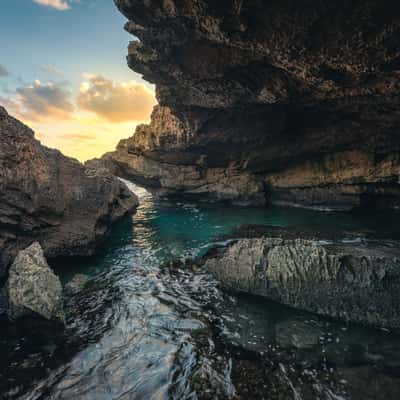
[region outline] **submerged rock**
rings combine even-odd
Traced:
[[[137,197],[119,180],[103,169],[86,168],[76,160],[66,157],[58,151],[44,147],[34,137],[34,132],[13,117],[9,116],[4,108],[0,107],[0,278],[6,275],[7,269],[19,251],[35,241],[40,242],[46,257],[85,255],[91,255],[100,241],[110,229],[111,224],[128,213],[134,211],[138,204]]]
[[[276,325],[276,340],[279,345],[283,347],[293,347],[299,349],[306,349],[314,347],[320,343],[320,338],[322,335],[322,331],[317,323],[308,323],[298,320],[287,320]]]
[[[50,268],[44,256],[43,251],[39,243],[35,242],[27,248],[19,252],[9,271],[9,276],[7,284],[8,302],[8,315],[11,320],[15,320],[22,317],[41,317],[47,320],[58,321],[64,323],[65,318],[63,308],[62,286],[59,279]]]
[[[398,76],[400,68],[399,4],[391,0],[366,0],[362,2],[303,1],[289,0],[281,2],[228,0],[171,0],[165,1],[115,0],[116,5],[128,19],[126,30],[135,36],[128,49],[128,65],[157,87],[159,106],[155,107],[150,125],[139,125],[133,137],[120,143],[115,153],[106,155],[105,162],[121,176],[129,177],[161,193],[194,196],[201,198],[256,204],[269,202],[322,209],[347,209],[362,206],[400,207],[400,136],[398,132],[400,124],[400,86]]]
[[[77,274],[65,285],[64,290],[66,293],[70,294],[74,294],[80,292],[85,286],[89,280],[89,276],[84,274]]]
[[[390,243],[365,241],[360,243],[322,242],[314,240],[274,238],[256,238],[239,240],[229,246],[210,253],[205,262],[205,268],[211,272],[229,289],[261,295],[289,306],[348,321],[390,328],[400,328],[400,298],[400,248]]]

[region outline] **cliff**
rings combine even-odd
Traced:
[[[128,19],[126,30],[137,38],[129,44],[128,65],[156,85],[159,104],[154,110],[151,124],[139,126],[132,138],[122,141],[115,152],[105,157],[118,173],[167,194],[182,194],[244,203],[263,204],[269,202],[315,207],[346,209],[365,205],[395,207],[400,205],[399,175],[400,171],[400,100],[400,4],[392,0],[337,1],[323,0],[218,0],[115,0],[116,5]]]
[[[17,253],[35,241],[39,241],[47,258],[65,255],[91,255],[99,242],[109,230],[111,224],[137,207],[138,202],[136,197],[123,183],[103,169],[88,169],[75,160],[64,156],[58,151],[44,147],[35,138],[32,130],[8,114],[4,108],[0,107],[0,278],[4,276]]]

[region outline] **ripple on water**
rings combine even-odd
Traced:
[[[331,224],[347,228],[380,230],[388,228],[387,221],[394,217],[328,214],[297,210],[244,208],[190,203],[174,204],[162,199],[155,199],[143,189],[133,186],[141,201],[136,215],[121,222],[98,256],[72,263],[69,259],[54,266],[66,283],[78,272],[90,276],[82,290],[68,296],[66,303],[68,327],[63,336],[49,331],[45,337],[1,321],[4,328],[0,334],[0,353],[6,355],[0,363],[0,393],[4,398],[45,399],[161,399],[230,398],[236,395],[244,399],[243,393],[254,393],[255,398],[279,398],[364,399],[373,398],[398,399],[392,395],[399,387],[400,363],[400,342],[397,336],[336,323],[247,296],[232,296],[221,292],[217,282],[207,274],[183,269],[171,271],[160,267],[165,261],[201,255],[223,235],[244,223],[261,223],[283,226],[294,224]],[[356,396],[358,390],[364,397]]]

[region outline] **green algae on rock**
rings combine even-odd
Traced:
[[[400,329],[400,307],[398,299],[400,287],[400,249],[392,243],[378,242],[319,242],[315,240],[272,238],[264,237],[239,240],[223,248],[206,258],[204,265],[207,270],[211,272],[229,289],[259,295],[292,307],[347,321],[387,328]]]

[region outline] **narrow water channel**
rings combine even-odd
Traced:
[[[241,224],[265,224],[282,226],[319,224],[370,232],[394,238],[400,235],[400,214],[355,214],[325,213],[295,209],[273,208],[241,208],[215,204],[179,203],[153,198],[146,190],[133,186],[142,203],[136,215],[121,222],[95,258],[77,260],[60,260],[53,266],[66,284],[78,274],[84,274],[89,278],[82,288],[66,293],[67,330],[63,333],[25,325],[11,325],[2,316],[0,335],[0,399],[58,399],[73,400],[245,398],[245,392],[257,393],[257,398],[284,399],[400,399],[400,338],[395,333],[342,324],[286,308],[262,299],[225,293],[206,272],[162,267],[166,262],[200,255]],[[257,390],[248,387],[249,382],[257,382]]]

